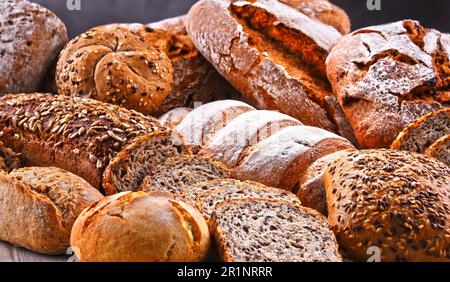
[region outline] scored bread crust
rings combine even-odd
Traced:
[[[312,19],[292,8],[275,0],[246,1],[204,0],[194,5],[189,12],[186,22],[188,34],[198,49],[218,70],[221,74],[253,104],[261,109],[278,110],[295,118],[306,124],[320,127],[332,131],[336,130],[335,124],[330,120],[326,111],[327,103],[325,97],[333,95],[325,74],[325,59],[331,47],[341,36],[334,28]],[[253,30],[247,23],[252,20]],[[271,44],[274,39],[278,44]]]
[[[178,107],[193,107],[199,103],[205,104],[214,101],[234,98],[237,99],[242,99],[240,94],[228,83],[200,53],[195,47],[187,34],[185,23],[186,15],[170,18],[159,22],[148,24],[147,27],[155,28],[165,31],[167,35],[165,40],[169,42],[164,50],[169,56],[172,62],[174,69],[174,82],[171,93],[166,98],[155,115],[160,115]],[[181,49],[176,55],[171,55],[174,49]],[[153,45],[152,35],[147,42]]]
[[[402,131],[391,145],[391,149],[409,151],[423,153],[426,148],[443,136],[450,133],[450,108],[432,112],[420,118],[409,125]],[[444,124],[435,129],[433,127],[433,121],[435,120],[442,121]],[[434,130],[430,137],[428,135],[431,130]],[[421,134],[426,131],[427,135]]]
[[[439,139],[424,151],[424,154],[428,156],[433,157],[445,163],[450,166],[450,134],[448,134]]]
[[[367,253],[369,248],[376,247],[381,251],[381,261],[414,261],[418,262],[437,261],[450,261],[450,168],[437,160],[416,153],[388,150],[383,149],[349,152],[332,163],[328,168],[324,177],[330,223],[333,227],[345,257],[359,261],[366,261],[372,255]]]
[[[179,125],[181,122],[186,116],[188,114],[194,109],[190,108],[180,107],[182,108],[176,108],[172,110],[171,110],[160,117],[158,119],[161,123],[163,125],[168,127],[172,129]]]
[[[441,33],[435,30],[423,28],[418,21],[407,20],[384,25],[365,28],[354,32],[346,36],[336,44],[327,59],[327,74],[346,117],[351,125],[362,148],[388,148],[399,134],[408,124],[429,113],[450,106],[450,35]]]
[[[39,91],[42,81],[46,78],[51,66],[60,50],[64,47],[68,40],[66,28],[63,22],[53,13],[47,9],[37,4],[24,0],[9,0],[7,1],[0,1],[0,33],[2,38],[0,46],[0,94],[13,93],[32,92]]]
[[[156,49],[145,41],[145,37],[131,26],[125,25],[112,24],[93,28],[70,41],[60,55],[57,66],[56,77],[59,94],[64,95],[90,98],[122,106],[129,109],[134,109],[145,114],[151,114],[156,112],[170,92],[173,81],[173,65],[165,53]]]
[[[156,119],[113,105],[86,98],[70,97],[61,95],[55,96],[49,94],[29,93],[3,96],[0,102],[0,141],[20,155],[20,159],[23,166],[56,166],[71,172],[83,178],[96,188],[101,190],[101,178],[111,159],[135,138],[155,131],[166,130]]]
[[[101,201],[87,209],[79,216],[73,227],[71,238],[71,245],[77,256],[82,262],[196,262],[204,259],[210,246],[210,236],[206,222],[199,211],[182,200],[168,193],[158,192],[147,193],[141,192],[126,192],[106,197]]]
[[[324,222],[328,225],[329,233],[330,237],[334,244],[333,253],[334,258],[319,258],[325,261],[329,260],[331,261],[338,262],[343,261],[338,249],[339,247],[337,243],[336,239],[325,217],[316,211],[311,209],[300,206],[300,205],[285,201],[270,199],[264,199],[244,198],[242,199],[234,200],[222,203],[217,206],[211,218],[211,231],[212,235],[215,239],[216,243],[219,253],[221,259],[225,262],[235,262],[235,259],[234,259],[230,249],[233,245],[226,242],[225,238],[227,234],[225,234],[220,226],[220,223],[218,218],[222,209],[226,209],[229,205],[238,205],[242,203],[267,203],[280,204],[297,208],[303,212],[306,212],[315,217],[320,221]],[[309,241],[312,243],[314,241]]]
[[[41,168],[37,167],[31,167],[15,170],[8,174],[4,172],[0,172],[0,205],[2,209],[0,216],[0,240],[6,241],[18,246],[26,248],[38,253],[49,254],[65,254],[69,244],[71,228],[77,217],[85,208],[104,198],[98,191],[81,178],[58,168],[50,167]]]

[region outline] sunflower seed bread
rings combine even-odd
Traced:
[[[172,140],[172,134],[154,118],[145,116],[135,111],[130,111],[115,105],[108,104],[87,98],[70,97],[61,95],[55,96],[48,94],[30,93],[26,94],[8,95],[0,99],[0,141],[20,155],[20,159],[23,166],[56,166],[71,172],[81,177],[98,189],[102,188],[103,173],[114,157],[128,145],[132,144],[137,137],[144,136],[151,133],[160,132],[158,136],[164,136]],[[173,145],[174,149],[168,145],[168,152],[183,151],[181,144]]]
[[[145,114],[150,114],[156,112],[170,92],[173,81],[173,65],[165,53],[146,43],[145,38],[138,32],[126,25],[119,25],[113,24],[93,28],[70,41],[61,53],[57,65],[56,78],[59,94],[63,95],[90,98],[122,106],[129,109],[134,109]]]
[[[437,140],[450,133],[450,108],[446,108],[441,110],[430,113],[420,118],[412,123],[403,130],[392,144],[391,149],[400,150],[422,153]]]
[[[406,20],[384,25],[368,27],[354,32],[346,36],[336,44],[327,59],[327,74],[336,95],[347,119],[354,130],[361,148],[388,148],[399,134],[408,124],[429,113],[450,106],[450,35],[441,33],[435,30],[426,28],[416,21]]]
[[[192,186],[197,183],[215,179],[230,178],[230,172],[224,165],[220,163],[207,158],[203,158],[196,156],[182,156],[167,159],[164,163],[156,167],[149,175],[145,177],[139,190],[144,192],[155,191],[164,191],[178,195],[184,189]]]
[[[439,139],[435,142],[429,147],[425,150],[424,154],[431,157],[435,158],[441,161],[450,166],[450,134],[447,135]]]
[[[371,247],[380,248],[382,261],[413,261],[417,262],[440,261],[450,262],[450,167],[438,161],[420,154],[408,152],[388,150],[383,149],[349,152],[332,163],[328,168],[324,177],[327,198],[329,222],[333,227],[344,256],[350,259],[358,261],[367,261],[368,257],[367,250]]]
[[[6,241],[18,246],[26,248],[35,252],[46,254],[65,254],[70,244],[70,235],[72,226],[79,214],[87,207],[104,198],[98,191],[81,178],[61,169],[52,167],[30,167],[14,170],[10,173],[0,172],[0,240]]]
[[[40,88],[59,52],[64,46],[68,40],[66,28],[63,22],[53,13],[40,5],[24,0],[2,0],[0,3],[0,32],[1,36],[0,45],[0,95],[8,93],[37,92]]]
[[[335,236],[325,218],[317,212],[293,203],[283,201],[266,199],[248,199],[248,198],[224,203],[213,212],[212,219],[212,233],[215,238],[221,259],[226,262],[314,262],[318,261],[327,262],[342,262]]]
[[[309,17],[294,8],[275,0],[239,1],[217,0],[203,0],[198,2],[191,8],[186,20],[187,32],[197,48],[220,73],[255,106],[259,109],[276,110],[300,120],[304,124],[319,127],[337,133],[337,125],[330,118],[327,110],[330,106],[326,98],[334,95],[327,79],[325,68],[325,60],[332,46],[341,38],[341,34],[334,28]]]

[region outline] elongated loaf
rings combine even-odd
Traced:
[[[30,94],[6,95],[0,101],[0,126],[1,130],[0,139],[5,145],[20,154],[20,158],[23,166],[57,166],[82,177],[97,189],[101,188],[103,173],[110,165],[110,161],[114,158],[114,164],[104,181],[108,186],[109,193],[119,190],[124,190],[125,184],[118,183],[123,180],[129,183],[137,183],[137,188],[150,166],[164,160],[164,156],[169,157],[187,152],[181,143],[177,143],[170,132],[155,119],[117,106],[96,101],[91,99],[34,93]],[[159,146],[153,149],[160,153],[151,158],[143,155],[141,148]],[[119,169],[125,169],[128,165],[137,167],[117,176]],[[124,160],[129,154],[133,159]]]
[[[101,194],[84,180],[79,177],[58,168],[50,167],[43,168],[37,167],[16,169],[9,174],[0,172],[0,239],[36,252],[48,254],[65,254],[70,244],[69,240],[72,226],[79,214],[87,207],[104,198]]]
[[[275,0],[239,1],[217,0],[202,0],[192,7],[187,17],[186,23],[188,34],[197,48],[228,81],[247,98],[250,103],[260,109],[276,110],[289,115],[308,125],[316,126],[331,131],[338,131],[338,127],[329,112],[330,106],[327,97],[334,96],[325,71],[325,60],[332,46],[341,38],[341,34],[334,28],[309,17],[294,8]]]

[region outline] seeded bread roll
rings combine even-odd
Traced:
[[[218,100],[229,99],[242,99],[241,95],[214,69],[195,47],[187,34],[185,23],[185,16],[181,16],[146,25],[148,27],[166,32],[165,39],[168,43],[165,50],[172,62],[174,69],[174,82],[171,93],[160,107],[157,115],[161,114],[178,107],[194,107],[194,103],[207,103]],[[154,31],[146,35],[150,44],[154,41]]]
[[[85,97],[120,105],[129,109],[134,109],[145,114],[150,114],[156,112],[170,92],[173,81],[173,67],[167,55],[146,43],[144,37],[132,29],[124,25],[107,25],[94,28],[70,41],[61,54],[58,62],[56,77],[59,93],[63,95]]]
[[[439,139],[434,143],[427,149],[425,150],[424,154],[428,156],[433,157],[445,163],[450,166],[450,134]]]
[[[306,15],[312,18],[316,19],[337,29],[340,33],[344,35],[350,32],[350,20],[346,12],[339,7],[333,4],[326,0],[280,0],[280,1],[297,9]]]
[[[405,128],[399,135],[396,140],[392,143],[391,148],[397,150],[401,150],[422,153],[437,140],[450,133],[450,107],[442,110],[433,112],[415,121]]]
[[[134,163],[139,162],[143,165],[148,166],[152,163],[163,161],[162,153],[169,157],[179,151],[184,153],[185,149],[182,144],[173,144],[172,134],[155,119],[117,106],[100,102],[87,98],[69,97],[60,95],[40,94],[27,94],[8,95],[0,99],[0,141],[20,155],[23,166],[56,166],[71,172],[83,178],[93,186],[98,189],[102,188],[101,182],[105,169],[109,166],[111,159],[124,149],[122,156],[130,153],[130,149],[126,149],[127,145],[134,144],[137,137],[146,136],[136,144],[142,145],[142,140],[150,146],[159,140],[165,139],[167,144],[160,148],[159,153],[153,157],[139,158],[129,161]],[[137,151],[130,155],[142,154]],[[157,135],[146,135],[154,132]],[[113,181],[108,179],[108,183]]]
[[[178,195],[185,187],[189,187],[197,183],[210,180],[230,177],[230,172],[224,165],[207,158],[203,158],[195,156],[181,156],[183,157],[168,158],[164,163],[153,169],[153,171],[146,177],[145,177],[139,190],[144,192],[155,191],[164,191]]]
[[[79,216],[72,229],[71,246],[78,258],[83,262],[193,262],[203,260],[209,248],[210,240],[209,230],[205,221],[197,209],[168,193],[156,192],[151,193],[137,192],[126,192],[108,197],[87,209]]]
[[[58,168],[50,167],[41,168],[36,167],[16,169],[10,173],[0,172],[0,239],[39,253],[50,254],[65,254],[69,244],[71,228],[77,217],[85,208],[104,198],[98,191],[81,178]]]
[[[327,59],[327,73],[334,90],[345,115],[353,129],[362,148],[388,148],[403,129],[409,124],[428,113],[450,106],[450,35],[441,33],[435,30],[425,28],[415,21],[406,20],[385,25],[369,27],[356,31],[340,40],[333,49]]]
[[[15,153],[12,149],[7,147],[1,142],[0,143],[0,170],[7,171],[5,172],[10,172],[11,170],[19,168],[21,166],[20,161],[19,155]]]
[[[219,72],[254,105],[260,109],[277,110],[293,117],[305,124],[315,126],[332,131],[338,131],[334,120],[330,120],[327,110],[329,106],[326,97],[334,95],[326,77],[325,60],[333,44],[342,37],[336,29],[311,18],[295,9],[276,0],[239,1],[217,0],[202,0],[192,7],[186,20],[187,30],[194,44]]]
[[[335,232],[346,257],[358,261],[365,261],[370,257],[367,253],[368,247],[378,247],[381,251],[381,261],[450,261],[450,168],[444,164],[431,158],[415,153],[386,150],[368,150],[362,151],[350,152],[333,162],[325,173],[324,180],[327,196],[329,220]]]
[[[190,113],[193,110],[190,108],[176,108],[166,113],[159,118],[159,120],[161,124],[170,128],[174,128],[180,124],[182,120],[186,117],[186,115]]]
[[[296,191],[298,197],[301,201],[303,206],[308,207],[314,209],[318,211],[322,214],[326,216],[328,215],[326,197],[326,193],[323,181],[323,177],[328,166],[334,161],[348,152],[350,150],[342,150],[325,156],[317,160],[311,164],[300,178],[298,191]]]
[[[68,41],[66,29],[63,23],[55,14],[39,5],[25,0],[1,0],[0,5],[0,32],[1,36],[0,49],[0,94],[10,93],[33,92],[38,91],[52,64],[59,52]]]
[[[279,189],[266,186],[256,182],[248,181],[242,182],[238,180],[230,179],[219,179],[205,182],[197,185],[207,186],[203,193],[199,194],[196,199],[196,205],[207,221],[209,221],[216,208],[222,203],[235,200],[247,198],[262,199],[268,199],[281,200],[297,204],[301,204],[298,198],[293,193]],[[185,190],[189,190],[188,186]]]
[[[314,211],[289,202],[266,199],[242,199],[224,203],[213,212],[213,227],[212,231],[216,240],[221,258],[226,262],[338,262],[342,260],[335,237],[330,226],[322,215]]]

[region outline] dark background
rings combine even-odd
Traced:
[[[71,37],[83,32],[91,27],[102,24],[106,24],[116,22],[131,22],[148,23],[169,17],[176,16],[186,13],[191,5],[197,0],[81,0],[81,11],[69,11],[66,6],[67,0],[33,0],[47,7],[56,13],[66,24]],[[369,11],[366,6],[367,0],[332,0],[332,2],[344,8],[351,17],[353,29],[371,25],[381,24],[407,18],[420,20],[427,27],[432,27],[443,31],[450,32],[450,0],[381,0],[382,11]]]

